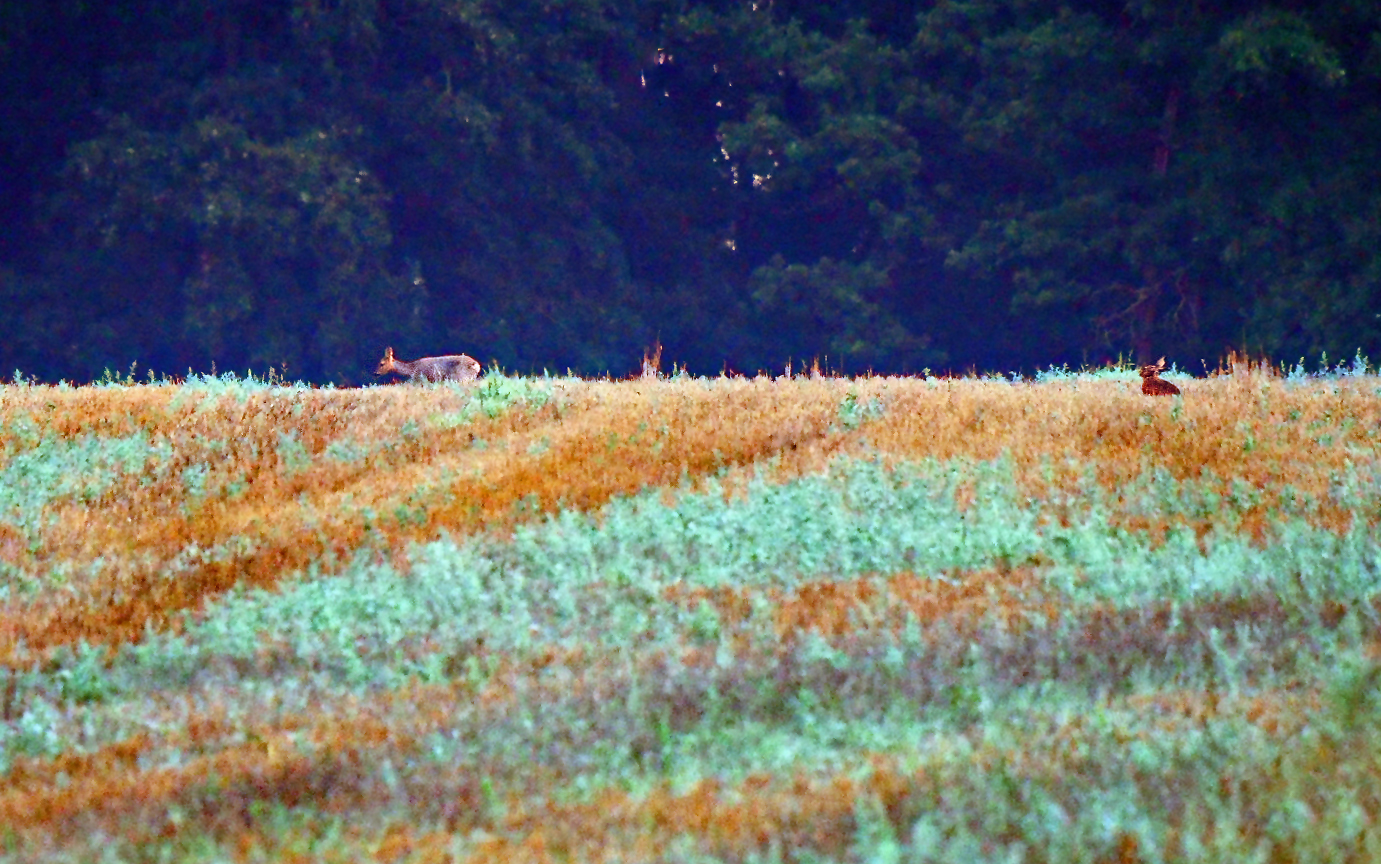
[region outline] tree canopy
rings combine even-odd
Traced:
[[[1272,357],[1381,355],[1381,7],[1365,4],[1055,0],[845,0],[827,5],[780,0],[609,2],[605,0],[299,0],[277,5],[235,0],[181,0],[144,6],[16,0],[0,12],[0,198],[0,369],[81,381],[134,362],[166,371],[279,367],[294,379],[361,383],[387,344],[403,355],[463,352],[514,370],[628,374],[653,342],[695,372],[770,370],[815,359],[843,371],[1008,370],[1164,354],[1185,365],[1235,349]]]

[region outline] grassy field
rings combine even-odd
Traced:
[[[985,379],[688,378],[615,382],[492,375],[476,384],[330,390],[228,377],[76,387],[17,384],[0,388],[0,860],[281,861],[1381,861],[1381,450],[1381,379],[1361,366],[1310,375],[1244,368],[1200,380],[1171,374],[1183,397],[1143,397],[1134,370]]]

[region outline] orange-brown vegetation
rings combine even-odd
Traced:
[[[256,721],[232,721],[224,705],[194,707],[176,729],[139,734],[93,752],[18,761],[0,781],[0,822],[15,831],[43,829],[59,836],[102,832],[138,842],[176,835],[182,827],[169,814],[185,814],[199,832],[238,842],[247,856],[291,839],[257,835],[252,804],[265,800],[336,816],[386,807],[394,796],[447,795],[428,804],[445,827],[429,831],[396,819],[352,839],[353,848],[408,849],[422,860],[448,861],[454,833],[481,837],[468,861],[543,861],[617,853],[627,858],[646,859],[680,836],[694,836],[713,854],[735,857],[767,850],[773,843],[842,855],[854,836],[857,802],[875,798],[899,831],[973,771],[1003,771],[1039,785],[1090,771],[1088,747],[1108,730],[1082,717],[1028,717],[1032,741],[1028,749],[1013,748],[960,733],[928,743],[920,768],[894,753],[864,753],[850,770],[774,775],[757,773],[737,782],[701,781],[689,789],[658,788],[638,795],[611,788],[579,803],[561,803],[543,792],[569,778],[537,764],[489,765],[486,773],[511,789],[502,807],[491,807],[479,779],[441,765],[415,779],[402,791],[385,789],[367,765],[406,763],[426,734],[446,727],[460,706],[478,703],[497,716],[516,710],[522,699],[554,698],[576,691],[603,694],[620,663],[595,651],[564,655],[544,650],[524,664],[511,663],[478,691],[465,682],[413,686]],[[1102,708],[1151,718],[1119,734],[1128,744],[1151,729],[1166,734],[1196,730],[1222,718],[1239,717],[1275,736],[1295,735],[1321,710],[1317,693],[1278,690],[1244,696],[1172,690],[1109,699]],[[1008,594],[1000,575],[988,572],[962,577],[952,605],[937,611],[932,597],[919,600],[921,606],[972,624],[977,589]],[[783,617],[808,628],[846,631],[839,608],[825,603],[817,617],[797,604]],[[1268,802],[1278,793],[1279,777],[1231,777]],[[1308,754],[1315,769],[1344,772],[1343,753]],[[861,590],[824,581],[801,590],[801,597]],[[553,663],[569,670],[565,680],[546,680],[541,673]],[[1109,626],[1105,613],[1097,612],[1085,622],[1091,633]],[[902,577],[898,591],[916,593],[915,577]],[[177,764],[163,767],[157,755],[178,753]],[[521,696],[513,685],[528,681]]]
[[[438,533],[501,532],[523,519],[561,507],[594,509],[616,496],[778,459],[774,477],[785,479],[821,469],[839,453],[876,454],[895,459],[1009,459],[1025,492],[1035,498],[1074,489],[1089,470],[1107,490],[1118,490],[1153,467],[1178,478],[1241,478],[1261,490],[1261,501],[1245,515],[1247,529],[1258,533],[1284,488],[1326,501],[1321,518],[1332,527],[1345,528],[1351,514],[1326,508],[1329,478],[1377,445],[1381,398],[1365,380],[1293,387],[1259,372],[1206,379],[1174,414],[1170,403],[1147,405],[1114,380],[1027,384],[969,380],[863,379],[592,382],[564,385],[555,399],[537,410],[518,409],[456,425],[437,422],[460,410],[466,396],[447,389],[286,390],[253,392],[246,397],[182,395],[172,386],[101,389],[7,388],[0,409],[4,429],[25,417],[42,437],[144,435],[173,449],[168,463],[122,477],[95,502],[53,502],[51,522],[27,549],[0,520],[0,556],[17,562],[104,561],[101,571],[58,597],[42,595],[0,606],[0,664],[19,642],[38,650],[83,639],[113,645],[137,638],[149,626],[160,628],[235,584],[267,587],[324,555],[343,556],[369,542],[404,543]],[[224,560],[197,562],[176,581],[158,576],[188,545],[211,549],[236,537],[252,537],[254,545]],[[883,406],[882,415],[851,429],[838,422],[841,401],[850,393]],[[181,471],[206,465],[208,495],[189,505]],[[312,459],[306,467],[289,466],[278,455],[281,436],[293,434]],[[337,441],[352,441],[369,452],[354,462],[323,455]],[[1157,533],[1169,527],[1137,515],[1128,527]]]
[[[668,380],[557,383],[544,404],[460,415],[470,394],[450,388],[282,389],[218,395],[166,386],[66,389],[15,386],[0,391],[0,459],[24,447],[19,434],[63,440],[140,434],[171,452],[167,461],[119,476],[94,501],[52,500],[40,525],[22,528],[0,513],[0,564],[36,574],[63,562],[79,565],[62,591],[42,589],[0,601],[0,663],[20,671],[81,640],[115,648],[176,623],[236,585],[267,588],[316,561],[325,570],[362,548],[400,560],[407,544],[448,533],[506,535],[515,525],[567,507],[588,511],[644,488],[675,489],[723,473],[730,496],[769,459],[774,480],[820,471],[841,454],[898,460],[1007,460],[1023,495],[1042,501],[1078,495],[1090,477],[1112,500],[1150,470],[1220,486],[1243,481],[1257,491],[1240,527],[1260,540],[1287,490],[1319,502],[1306,516],[1332,531],[1348,529],[1354,514],[1330,503],[1330,484],[1340,473],[1375,461],[1381,402],[1374,379],[1343,379],[1296,386],[1258,370],[1196,381],[1193,400],[1151,402],[1119,380],[1070,379],[1039,383],[871,378]],[[495,806],[483,779],[438,765],[388,788],[367,765],[408,763],[426,736],[446,727],[461,704],[502,715],[523,699],[609,698],[626,663],[610,649],[537,646],[529,653],[493,656],[488,680],[425,684],[298,709],[230,710],[237,695],[149,697],[170,722],[90,751],[19,759],[0,779],[0,823],[43,845],[76,831],[142,842],[195,830],[222,840],[244,860],[288,859],[317,820],[362,809],[376,818],[341,839],[341,859],[451,861],[458,847],[472,860],[650,859],[685,834],[710,853],[736,857],[780,846],[843,856],[855,834],[858,800],[876,800],[890,823],[902,832],[950,785],[997,766],[1030,784],[1086,769],[1083,742],[1100,732],[1081,719],[1055,718],[1030,749],[1006,749],[975,737],[948,757],[942,741],[920,768],[892,753],[865,754],[853,768],[659,787],[643,795],[612,787],[575,803],[544,791],[566,779],[541,766],[490,765],[502,800]],[[793,588],[671,585],[661,599],[691,610],[708,603],[730,634],[765,604],[782,645],[804,632],[844,641],[859,627],[901,628],[915,621],[949,638],[990,626],[1013,632],[1072,616],[1088,650],[1114,658],[1131,633],[1160,635],[1170,617],[1199,614],[1208,628],[1283,615],[1267,601],[1206,601],[1196,610],[1061,609],[1024,564],[963,572],[810,579]],[[1240,697],[1184,691],[1109,698],[1108,708],[1150,715],[1167,731],[1238,716],[1275,736],[1295,734],[1319,705],[1317,692],[1267,691]],[[1129,505],[1111,516],[1128,530],[1160,538],[1177,524],[1207,531],[1210,516],[1154,516]],[[315,808],[270,837],[258,830],[253,803]],[[1224,777],[1255,802],[1281,794],[1281,776]],[[424,802],[436,819],[426,829],[389,814],[398,801]],[[1340,752],[1301,755],[1321,778],[1349,771]],[[881,409],[861,423],[841,419],[845,401]],[[632,649],[635,669],[654,670],[668,658]],[[1141,861],[1137,840],[1128,834],[1113,860]],[[203,492],[192,497],[183,474],[204,469]],[[185,555],[192,548],[232,550],[220,558]],[[284,435],[297,442],[307,458],[285,456]],[[1262,839],[1261,827],[1242,824],[1244,844]],[[346,442],[358,455],[339,459],[330,449]],[[1376,801],[1359,804],[1376,819]]]
[[[975,771],[1001,771],[1042,787],[1062,775],[1088,772],[1087,743],[1106,733],[1084,719],[1031,720],[1040,745],[1024,750],[959,737],[931,741],[929,765],[917,769],[891,753],[862,754],[858,765],[841,772],[805,772],[785,776],[757,773],[736,782],[702,781],[687,789],[660,788],[636,795],[612,788],[580,803],[561,803],[536,795],[512,796],[501,810],[487,810],[481,785],[464,777],[431,777],[454,797],[437,804],[445,826],[428,829],[399,820],[374,828],[351,840],[353,848],[374,848],[379,860],[404,849],[423,861],[450,861],[455,833],[479,838],[465,860],[517,862],[609,858],[650,860],[680,837],[696,837],[704,850],[728,858],[764,852],[774,844],[840,856],[854,839],[858,801],[875,800],[894,827],[901,831]],[[255,832],[251,802],[268,799],[291,805],[308,803],[327,816],[349,814],[381,796],[378,781],[361,767],[367,760],[406,759],[420,723],[394,719],[336,723],[333,718],[299,718],[270,729],[251,729],[251,743],[224,745],[172,769],[140,768],[139,754],[154,751],[153,742],[138,738],[83,757],[62,757],[45,766],[19,766],[0,792],[0,812],[13,829],[43,825],[62,830],[100,830],[148,840],[178,832],[168,813],[185,813],[199,821],[199,829],[237,842],[245,854],[287,843],[292,837],[266,837]],[[1239,716],[1277,736],[1295,732],[1320,708],[1314,696],[1280,692],[1247,697],[1204,698],[1195,692],[1131,697],[1108,704],[1107,709],[1153,714],[1157,728],[1166,732],[1200,729],[1216,719]],[[430,710],[433,724],[443,723],[445,707],[462,694],[431,686],[397,696]],[[1265,803],[1281,792],[1279,778],[1223,777]],[[1316,771],[1344,771],[1343,753],[1300,754]],[[1259,840],[1264,825],[1242,824],[1243,842]],[[556,780],[532,765],[530,789]],[[304,748],[294,733],[303,728],[316,747]]]
[[[1040,598],[1030,568],[1009,571],[987,570],[959,574],[953,579],[922,577],[909,573],[859,579],[812,581],[794,590],[769,588],[764,591],[733,587],[704,588],[675,583],[666,589],[667,599],[692,610],[705,601],[717,610],[720,620],[730,626],[743,623],[753,614],[753,594],[765,593],[778,637],[787,642],[802,634],[815,633],[825,637],[839,636],[854,629],[863,618],[872,625],[899,628],[914,620],[922,624],[942,620],[960,633],[981,621],[1001,620],[1004,625],[1020,627],[1037,620],[1053,620],[1059,615],[1053,600]]]

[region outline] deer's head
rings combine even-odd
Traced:
[[[393,354],[392,347],[386,348],[384,356],[375,372],[376,375],[382,375],[394,370],[395,366],[395,359]]]

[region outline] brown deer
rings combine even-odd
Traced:
[[[1165,358],[1161,357],[1157,364],[1140,367],[1139,373],[1143,380],[1142,387],[1143,394],[1157,396],[1179,395],[1181,391],[1173,384],[1160,378],[1159,373],[1166,368]]]
[[[412,381],[423,381],[438,382],[447,380],[462,382],[474,381],[480,376],[481,366],[478,361],[464,354],[427,357],[412,361],[398,360],[394,355],[390,346],[375,372],[376,376],[391,373],[408,376]]]

